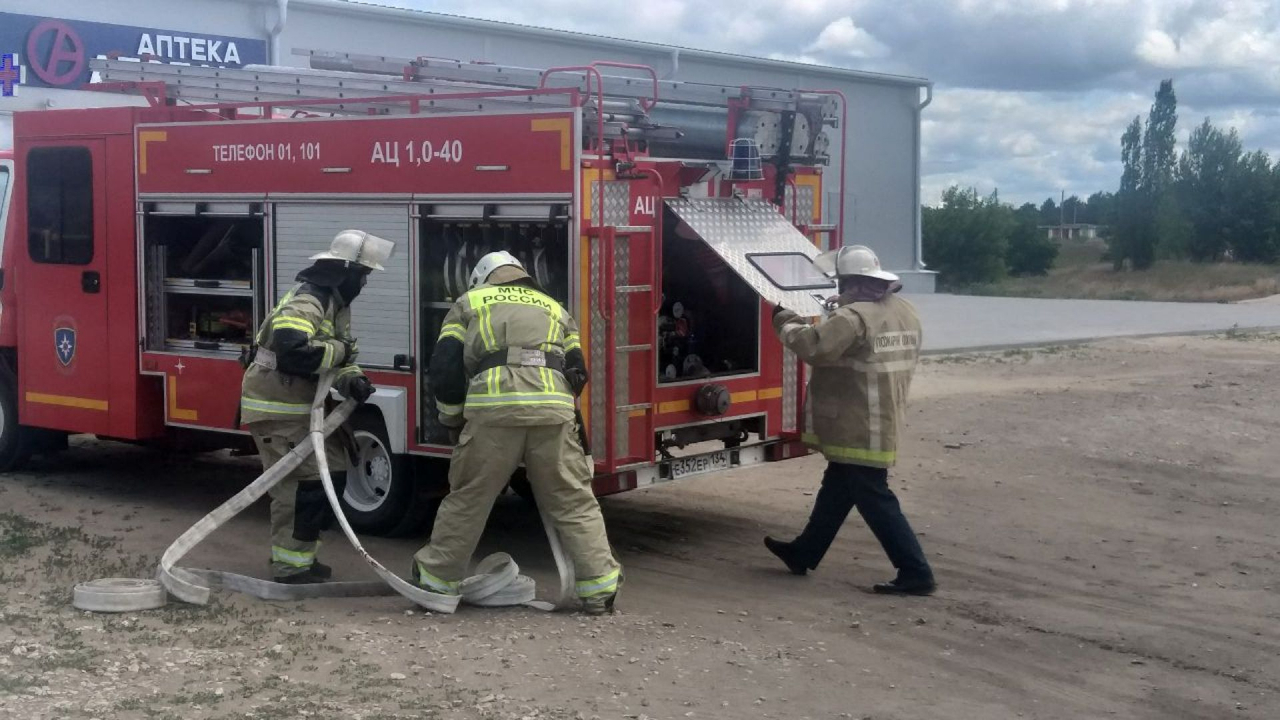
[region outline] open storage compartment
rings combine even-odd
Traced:
[[[421,422],[423,443],[448,444],[448,431],[438,423],[434,398],[429,391],[428,363],[445,317],[457,298],[467,291],[471,271],[482,256],[490,252],[505,250],[520,259],[539,286],[556,301],[567,307],[569,287],[569,209],[566,203],[511,202],[507,203],[476,201],[426,204],[419,207],[419,313],[422,368]]]
[[[758,373],[760,346],[760,299],[755,290],[738,276],[718,254],[695,234],[671,211],[667,210],[664,217],[662,286],[663,300],[658,320],[658,381],[663,384]]]
[[[261,319],[261,262],[264,231],[262,205],[255,203],[144,202],[143,233],[147,350],[238,354],[243,346],[250,344]]]

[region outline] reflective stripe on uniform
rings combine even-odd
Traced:
[[[437,399],[436,404],[437,411],[442,414],[449,415],[458,415],[462,414],[464,406],[461,404],[451,404],[442,402]]]
[[[342,368],[336,373],[337,377],[340,377],[351,374],[357,374],[362,373],[362,369],[358,365],[350,364]]]
[[[465,342],[465,327],[457,323],[450,323],[443,326],[437,339],[438,342],[447,338],[452,338]]]
[[[424,585],[435,592],[452,595],[457,595],[460,583],[456,581],[446,581],[439,578],[433,574],[427,571],[421,563],[416,563],[418,574],[418,581],[419,585]]]
[[[335,343],[332,341],[325,341],[324,345],[325,347],[324,353],[320,367],[322,369],[331,369],[337,364],[337,360],[335,356]]]
[[[300,551],[292,550],[278,546],[272,546],[272,562],[277,562],[299,568],[307,568],[314,564],[315,557],[315,551]]]
[[[616,593],[621,570],[616,568],[615,570],[603,576],[577,581],[576,588],[578,596],[584,598],[604,594]]]
[[[914,370],[917,364],[916,359],[889,360],[870,363],[855,359],[842,359],[827,365],[850,367],[861,372],[876,373],[888,373]]]
[[[496,341],[494,331],[491,322],[491,308],[487,307],[481,307],[478,311],[478,317],[480,325],[480,333],[485,349],[490,352],[496,349]]]
[[[571,333],[565,338],[564,349],[566,353],[576,349],[580,350],[581,347],[579,335],[576,333]]]
[[[549,393],[555,391],[555,382],[552,373],[549,369],[543,367],[539,369],[539,374],[542,380],[544,391]],[[549,327],[546,342],[546,348],[552,348],[557,341],[561,325],[558,320],[553,319],[549,324]]]
[[[311,413],[311,403],[285,403],[246,397],[241,397],[241,410],[278,414],[295,415],[306,415]]]
[[[304,333],[310,336],[315,334],[315,325],[307,319],[293,316],[278,316],[272,320],[271,326],[272,330],[289,329],[296,330]]]
[[[510,304],[528,307],[535,307],[545,310],[557,320],[561,317],[562,312],[559,303],[541,292],[520,286],[501,285],[490,287],[484,287],[469,291],[467,297],[472,308],[482,309],[493,304]]]
[[[545,405],[554,404],[575,407],[573,395],[565,393],[552,392],[550,393],[507,393],[473,394],[469,395],[466,400],[466,407],[486,407],[528,405]]]
[[[882,451],[881,431],[880,375],[873,371],[865,373],[865,380],[867,384],[868,417],[869,431],[869,451]]]
[[[801,436],[804,443],[818,449],[825,455],[835,458],[850,460],[859,460],[869,462],[893,464],[896,460],[896,451],[870,450],[872,449],[845,447],[821,443],[816,434],[806,433]]]

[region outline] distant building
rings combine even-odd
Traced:
[[[1087,240],[1099,238],[1104,226],[1085,223],[1073,223],[1071,224],[1055,225],[1047,226],[1043,225],[1038,228],[1046,232],[1049,239],[1060,240],[1068,239],[1075,240]]]

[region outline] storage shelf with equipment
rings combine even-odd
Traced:
[[[142,210],[143,243],[145,255],[146,348],[155,351],[233,355],[249,344],[263,316],[261,259],[264,233],[263,206],[258,203],[206,202],[145,202]]]
[[[418,207],[420,357],[422,357],[421,440],[427,443],[448,444],[448,430],[439,424],[426,367],[445,318],[455,300],[467,291],[471,270],[486,253],[502,250],[510,252],[524,264],[534,283],[550,297],[567,307],[569,291],[569,206],[563,201],[501,201],[494,199],[425,204]]]

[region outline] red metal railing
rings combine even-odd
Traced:
[[[602,158],[605,154],[604,117],[604,82],[599,67],[607,67],[643,70],[651,76],[653,84],[653,97],[647,101],[643,99],[639,102],[646,113],[658,102],[659,82],[656,70],[650,66],[608,61],[597,61],[589,65],[552,67],[542,72],[539,82],[539,90],[547,90],[546,81],[554,74],[561,73],[580,72],[585,75],[587,96],[591,94],[591,78],[596,79],[597,115],[597,135],[595,152]],[[604,189],[603,167],[599,171],[597,199],[597,209],[595,226],[599,227],[603,225]]]
[[[821,95],[831,95],[839,98],[841,103],[841,115],[840,138],[841,145],[840,162],[840,206],[837,227],[837,242],[834,246],[839,247],[844,244],[845,195],[848,191],[846,184],[848,143],[848,100],[844,93],[838,90],[804,90],[800,92]]]

